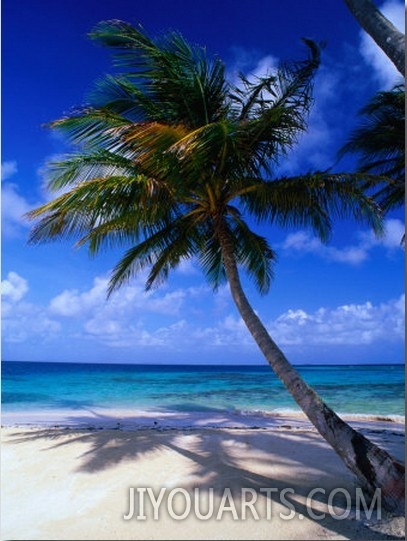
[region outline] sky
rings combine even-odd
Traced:
[[[282,61],[303,59],[306,54],[302,36],[326,42],[314,88],[314,104],[310,115],[308,131],[279,167],[278,174],[293,175],[317,169],[353,170],[355,162],[351,156],[337,161],[337,151],[360,121],[358,112],[378,90],[388,90],[401,79],[391,62],[362,30],[341,0],[286,0],[280,3],[267,0],[171,0],[62,0],[2,0],[2,310],[2,359],[16,361],[194,364],[264,364],[264,360],[234,307],[227,284],[213,293],[193,260],[182,264],[159,289],[145,292],[143,275],[139,275],[107,300],[106,291],[109,273],[122,254],[120,250],[107,251],[94,258],[66,241],[33,246],[26,243],[31,224],[23,218],[24,213],[50,199],[44,181],[44,164],[67,151],[64,141],[43,125],[85,102],[94,82],[114,70],[109,50],[96,45],[86,35],[100,20],[119,19],[135,24],[141,23],[152,37],[169,30],[179,30],[189,42],[205,46],[209,56],[217,55],[226,63],[229,80],[234,81],[239,70],[249,76],[264,74]],[[243,283],[251,303],[282,351],[293,364],[353,364],[398,363],[404,362],[404,249],[399,245],[404,230],[404,208],[386,215],[384,237],[376,238],[366,225],[346,219],[334,222],[332,238],[324,245],[307,229],[282,229],[264,223],[258,231],[267,237],[278,255],[272,287],[267,295],[261,297],[243,276]],[[392,0],[377,5],[404,33],[404,2]]]

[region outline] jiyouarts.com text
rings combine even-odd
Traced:
[[[242,488],[238,491],[233,491],[229,488],[224,488],[222,493],[211,488],[195,488],[189,491],[182,487],[169,489],[165,487],[154,490],[150,487],[130,487],[128,491],[127,511],[123,516],[124,520],[159,520],[161,514],[165,513],[175,520],[183,520],[193,515],[198,519],[203,521],[211,519],[220,520],[225,516],[229,515],[235,520],[245,520],[249,518],[256,520],[271,520],[277,516],[283,520],[290,520],[296,517],[301,520],[306,516],[313,520],[322,520],[328,515],[337,520],[346,519],[352,511],[356,519],[360,518],[362,512],[368,520],[376,510],[376,516],[380,521],[381,515],[381,492],[378,488],[372,496],[366,497],[361,488],[356,488],[352,498],[348,490],[341,488],[335,488],[329,492],[321,487],[312,488],[306,496],[305,501],[300,507],[302,512],[296,512],[295,501],[295,489],[288,487],[281,490],[276,488],[266,487],[255,490],[251,488]],[[321,500],[325,503],[326,512],[321,510]],[[278,513],[275,508],[275,503],[280,503]]]

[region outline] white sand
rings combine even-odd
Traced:
[[[377,503],[367,517],[362,508],[358,517],[355,496],[355,480],[334,452],[310,426],[279,417],[277,426],[254,429],[244,428],[205,428],[201,427],[129,430],[95,429],[71,427],[8,426],[2,428],[2,540],[165,539],[404,539],[404,518],[390,516],[382,510],[379,518]],[[364,421],[363,430],[366,435],[387,449],[399,459],[404,459],[403,424]],[[157,508],[158,521],[154,519],[150,496],[145,495],[145,520],[136,519],[139,508],[128,521],[123,518],[130,513],[129,493],[134,492],[138,505],[142,488],[152,487],[155,497],[165,488],[161,504]],[[213,488],[213,515],[207,520],[198,519],[194,511],[194,491],[198,487],[198,511],[205,515],[210,509],[205,498]],[[185,518],[177,520],[169,515],[181,516],[189,500],[192,510]],[[311,507],[306,505],[307,496],[316,488],[322,489],[311,498]],[[242,507],[242,489],[249,489],[243,496],[243,502],[253,501],[252,506]],[[353,504],[348,506],[345,495],[349,492]],[[324,519],[314,519],[312,514],[326,514]],[[330,510],[326,503],[331,495],[333,506]],[[349,515],[340,521],[334,515]],[[334,496],[333,489],[342,489]],[[289,521],[283,518],[295,514]]]

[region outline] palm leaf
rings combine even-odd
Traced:
[[[114,48],[116,52],[114,57],[117,65],[126,69],[130,82],[141,89],[144,95],[150,98],[162,111],[152,119],[159,121],[175,121],[193,127],[202,125],[219,117],[224,106],[224,99],[226,90],[223,63],[218,60],[211,64],[207,63],[205,49],[190,46],[178,32],[169,33],[160,40],[151,40],[141,27],[136,28],[120,21],[106,21],[98,24],[90,36],[103,44]]]
[[[372,197],[365,194],[363,186],[366,181],[366,175],[360,175],[323,172],[316,172],[296,177],[283,178],[269,182],[258,180],[258,189],[242,195],[242,201],[248,210],[261,220],[266,219],[283,227],[311,227],[314,231],[323,241],[327,241],[331,232],[333,219],[352,215],[356,220],[368,223],[379,235],[382,231],[382,224],[379,207]],[[372,177],[377,181],[377,177]]]
[[[189,227],[190,217],[182,216],[172,221],[170,225],[164,225],[151,232],[146,238],[136,245],[129,249],[113,270],[110,281],[108,292],[109,296],[124,283],[142,269],[149,267],[150,271],[146,284],[147,290],[162,283],[167,277],[169,270],[176,267],[182,259],[189,258],[197,253],[202,240],[197,231],[196,227]]]
[[[358,172],[367,173],[388,177],[382,181],[382,187],[376,192],[375,196],[384,211],[403,205],[405,198],[405,92],[404,85],[398,85],[390,91],[377,93],[373,98],[360,112],[362,119],[360,126],[354,130],[346,144],[340,149],[339,158],[348,153],[358,155]]]
[[[116,176],[110,175],[106,177],[98,177],[82,182],[69,191],[56,198],[50,202],[28,213],[27,218],[32,219],[41,218],[31,231],[29,241],[35,243],[51,240],[57,237],[78,238],[77,245],[89,244],[90,253],[95,253],[105,244],[132,242],[167,221],[174,211],[172,199],[166,186],[142,175],[128,176]]]
[[[242,221],[234,222],[232,230],[238,250],[236,254],[236,261],[247,271],[248,275],[254,279],[254,282],[260,294],[264,294],[268,292],[273,276],[272,266],[276,259],[276,255],[269,245],[265,238],[255,233]]]

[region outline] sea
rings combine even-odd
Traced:
[[[119,424],[131,419],[136,426],[170,426],[172,422],[184,422],[184,426],[195,425],[212,419],[213,426],[244,419],[246,426],[274,416],[300,413],[300,409],[268,365],[258,366],[102,364],[18,362],[2,361],[1,369],[2,424],[21,423],[93,424]],[[327,365],[295,366],[298,372],[332,409],[341,415],[360,416],[375,419],[404,421],[405,409],[405,365]]]

